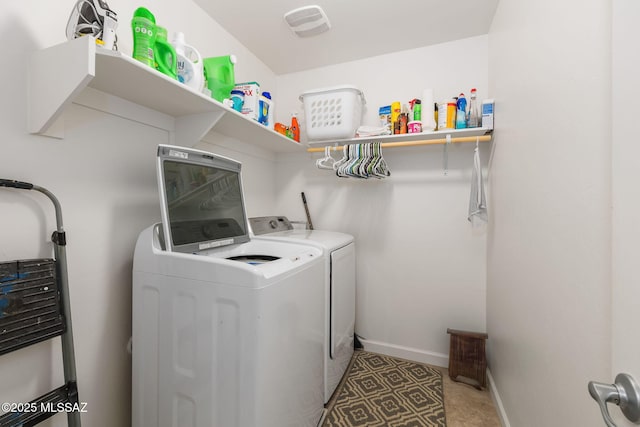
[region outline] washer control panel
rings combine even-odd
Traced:
[[[277,232],[292,230],[293,226],[286,216],[266,216],[264,217],[259,217],[249,218],[249,222],[254,235],[260,235]]]

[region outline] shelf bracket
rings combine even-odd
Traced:
[[[96,47],[95,40],[91,37],[82,37],[72,41],[34,52],[30,59],[28,78],[28,86],[27,103],[28,131],[33,134],[38,134],[61,139],[64,135],[64,129],[61,123],[57,123],[63,112],[77,95],[84,90],[95,75],[95,55]]]
[[[443,150],[444,150],[443,155],[443,163],[444,175],[447,176],[448,174],[448,148],[452,141],[451,138],[451,134],[446,134],[446,142],[445,142]]]
[[[214,111],[188,115],[175,118],[175,131],[172,135],[173,143],[179,145],[192,147],[204,138],[204,137],[218,122],[226,113],[224,110]]]

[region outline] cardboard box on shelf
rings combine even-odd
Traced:
[[[234,88],[236,90],[242,90],[244,93],[244,101],[241,113],[254,120],[258,120],[259,112],[260,85],[256,82],[247,82],[245,83],[237,83]]]

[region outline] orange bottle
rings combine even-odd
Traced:
[[[274,126],[274,131],[286,136],[288,128],[287,126],[282,123],[277,122]]]
[[[296,113],[292,113],[291,126],[290,128],[292,132],[293,138],[295,141],[300,142],[300,131],[299,124],[297,119],[297,115]]]

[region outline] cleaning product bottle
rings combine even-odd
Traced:
[[[450,129],[455,129],[456,117],[457,105],[457,101],[453,98],[447,101],[446,112],[446,124],[445,128]]]
[[[435,126],[433,130],[439,130],[440,123],[439,120],[439,107],[437,103],[434,103],[434,118]]]
[[[415,99],[411,101],[411,105],[413,114],[413,121],[421,121],[422,117],[422,113],[421,115],[422,109],[421,100],[419,99]]]
[[[267,127],[274,130],[275,122],[274,114],[275,110],[274,101],[271,97],[270,92],[265,92],[270,95],[269,96],[269,108],[267,120]]]
[[[467,127],[466,122],[466,106],[467,104],[466,99],[463,93],[461,93],[458,98],[457,101],[456,121],[455,126],[456,129],[462,129]]]
[[[204,74],[207,86],[211,93],[211,97],[221,102],[226,98],[229,98],[230,92],[234,89],[235,83],[235,79],[234,66],[237,61],[235,55],[225,55],[227,56],[212,57],[203,59]]]
[[[407,105],[405,103],[401,108],[401,113],[398,119],[399,123],[399,132],[400,134],[404,134],[408,133],[408,124],[409,120],[408,117],[409,113],[409,109]]]
[[[177,70],[178,80],[182,83],[199,92],[204,89],[204,75],[201,55],[196,49],[186,43],[184,33],[180,32],[176,32],[173,37],[172,44],[175,49],[177,57]]]
[[[170,77],[177,80],[177,57],[176,52],[172,45],[168,41],[166,28],[160,26],[156,26],[156,38],[154,46],[154,52],[155,66],[157,70]]]
[[[476,97],[476,89],[472,87],[471,91],[470,102],[468,112],[467,114],[468,118],[467,123],[467,127],[471,128],[480,127],[480,118],[479,109]]]
[[[401,103],[397,101],[391,103],[391,122],[392,134],[396,134],[400,133],[399,130],[399,117],[401,113]]]
[[[447,123],[448,113],[448,100],[443,100],[437,103],[437,129],[439,130],[448,129]]]
[[[270,107],[272,106],[270,105],[271,97],[269,92],[262,92],[259,99],[258,118],[258,122],[268,127],[269,122],[268,122]]]
[[[274,123],[274,131],[281,134],[285,136],[288,136],[288,127],[282,123],[278,122],[279,123]]]
[[[422,93],[422,97],[421,101],[422,109],[421,113],[422,119],[422,129],[426,131],[434,131],[437,127],[437,105],[434,101],[434,93],[433,89],[424,89]]]
[[[230,93],[230,100],[232,104],[232,108],[238,112],[242,112],[242,108],[244,103],[244,91],[240,90],[232,90]],[[224,100],[223,103],[224,104],[227,100]]]
[[[292,115],[291,121],[291,125],[290,130],[291,128],[292,137],[295,141],[300,142],[300,131],[299,124],[297,118],[297,113],[293,112]]]
[[[133,34],[133,58],[151,67],[155,67],[154,54],[154,47],[156,39],[156,28],[154,15],[147,9],[143,7],[139,7],[134,13],[131,23]]]

